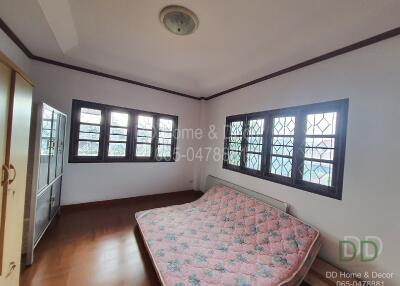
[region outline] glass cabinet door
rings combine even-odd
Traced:
[[[66,122],[66,118],[65,116],[60,114],[59,119],[59,130],[58,135],[57,154],[57,160],[56,177],[62,174],[63,170],[63,165],[64,143],[65,137],[64,139],[65,133]]]
[[[34,242],[36,242],[39,238],[47,226],[50,220],[50,213],[51,191],[51,187],[48,187],[37,199],[36,208],[35,219],[35,223]]]
[[[41,132],[40,147],[39,173],[38,176],[38,187],[37,192],[40,192],[43,188],[47,186],[48,182],[49,174],[49,160],[51,141],[52,125],[53,111],[45,106],[43,107],[42,114]]]
[[[50,217],[52,218],[57,212],[60,206],[61,191],[61,187],[62,179],[61,177],[55,181],[52,186],[51,197],[51,206]]]
[[[59,124],[59,120],[60,114],[57,112],[53,112],[52,125],[51,137],[50,141],[49,160],[49,183],[51,183],[56,177],[57,158],[58,144]]]

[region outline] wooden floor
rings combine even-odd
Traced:
[[[158,279],[137,228],[134,216],[135,212],[142,210],[158,207],[189,202],[198,198],[203,193],[191,191],[150,196],[118,201],[107,204],[100,204],[88,206],[63,209],[61,215],[50,227],[35,250],[35,263],[22,272],[21,281],[21,286],[62,286],[66,285],[75,286],[135,286],[160,285]]]
[[[54,221],[36,248],[34,264],[23,271],[21,278],[21,286],[139,286],[160,285],[156,274],[142,240],[134,218],[135,212],[142,210],[158,207],[184,203],[194,201],[203,193],[192,191],[149,196],[86,206],[64,208],[60,217]]]

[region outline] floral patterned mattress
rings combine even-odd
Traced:
[[[276,285],[298,285],[307,273],[320,248],[319,232],[315,229],[292,216],[263,202],[224,186],[214,186],[199,199],[195,202],[139,212],[135,214],[139,227],[162,284],[166,286],[229,285],[240,285],[244,286],[257,285],[269,286]]]

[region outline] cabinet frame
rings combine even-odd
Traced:
[[[34,155],[32,169],[31,196],[30,200],[29,223],[27,230],[27,238],[26,265],[32,265],[34,258],[34,250],[44,234],[54,219],[60,211],[61,194],[60,193],[58,205],[59,204],[58,210],[52,214],[51,211],[51,200],[48,214],[49,218],[47,225],[35,239],[35,231],[36,215],[37,199],[42,196],[46,192],[50,192],[50,196],[52,196],[52,188],[58,180],[62,180],[65,163],[65,146],[67,130],[67,115],[44,103],[39,103],[35,111],[36,113],[34,119],[37,125],[32,127],[35,135],[32,143],[34,147]],[[53,110],[53,119],[55,112],[61,115],[58,119],[58,125],[60,129],[61,117],[64,117],[65,121],[63,136],[63,148],[61,173],[51,180],[47,179],[47,185],[39,190],[39,170],[41,151],[42,127],[43,112],[45,108]],[[57,151],[55,155],[56,157],[55,172],[57,172],[58,160],[58,145],[54,148]],[[60,130],[57,130],[57,136],[60,136]],[[50,168],[50,161],[47,163],[49,164],[48,168]],[[50,153],[48,158],[50,159]]]

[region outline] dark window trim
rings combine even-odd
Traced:
[[[178,116],[173,115],[127,108],[98,103],[79,100],[72,100],[71,124],[70,133],[69,156],[69,163],[92,163],[135,162],[175,162],[176,152],[178,121]],[[102,114],[102,120],[100,124],[99,156],[77,156],[79,138],[80,112],[81,107],[101,110]],[[127,150],[127,157],[113,157],[107,156],[108,145],[109,143],[109,131],[111,115],[111,111],[124,112],[130,114],[128,127]],[[140,114],[149,115],[153,117],[153,128],[152,153],[150,157],[147,158],[135,157],[136,145],[137,117]],[[159,118],[167,118],[173,120],[173,138],[171,148],[172,146],[172,156],[169,158],[156,158],[156,152],[158,133],[158,126]]]
[[[234,115],[226,117],[223,168],[229,170],[281,184],[303,190],[313,193],[341,200],[342,196],[344,169],[347,130],[348,110],[349,99],[346,99],[332,101],[292,107],[245,114]],[[330,111],[338,113],[336,122],[335,149],[333,161],[332,183],[332,187],[330,187],[301,180],[304,161],[304,153],[300,150],[304,150],[306,115],[309,113],[324,113]],[[241,120],[245,127],[249,119],[254,117],[259,118],[264,118],[264,130],[263,147],[261,167],[261,172],[256,171],[245,168],[245,163],[242,159],[240,166],[235,166],[228,164],[227,144],[230,133],[229,127],[231,122]],[[269,173],[272,139],[273,118],[280,116],[292,116],[296,117],[292,167],[292,177],[287,177]],[[244,134],[242,140],[243,140],[241,156],[243,158],[246,149],[245,136]]]

